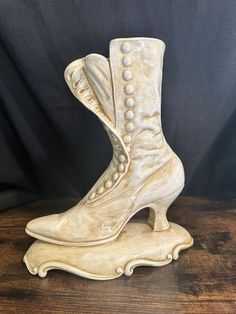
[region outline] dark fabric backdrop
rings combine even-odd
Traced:
[[[0,0],[0,209],[12,207],[39,197],[58,197],[83,195],[96,180],[109,163],[112,153],[109,141],[99,121],[74,98],[65,83],[63,76],[64,69],[72,61],[93,52],[108,56],[108,45],[111,38],[141,36],[156,37],[162,39],[167,45],[164,64],[162,115],[165,134],[170,144],[183,160],[186,172],[186,187],[183,194],[222,197],[236,197],[236,11],[236,1],[206,0],[193,1],[187,0],[168,1],[118,0],[81,1],[63,0]]]

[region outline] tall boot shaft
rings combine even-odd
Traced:
[[[70,64],[65,71],[65,77],[68,84],[75,96],[90,110],[97,115],[102,122],[111,140],[114,153],[110,165],[83,201],[104,201],[106,195],[108,201],[111,190],[114,195],[119,195],[125,188],[129,189],[136,186],[163,166],[174,154],[165,140],[161,126],[161,93],[163,58],[165,49],[165,45],[161,40],[148,38],[113,39],[110,44],[110,60],[98,54],[91,54]]]
[[[129,153],[131,162],[130,166],[134,174],[148,176],[170,158],[171,151],[164,138],[161,125],[161,92],[162,78],[163,58],[165,50],[165,45],[161,40],[148,38],[132,38],[128,39],[116,39],[111,41],[110,46],[110,59],[113,87],[115,110],[115,119],[116,127],[119,131]]]

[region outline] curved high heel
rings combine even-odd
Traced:
[[[169,227],[169,223],[166,216],[167,211],[170,206],[178,196],[181,192],[182,188],[170,195],[161,200],[156,201],[149,205],[149,213],[148,222],[152,227],[154,232],[163,231],[168,229]]]

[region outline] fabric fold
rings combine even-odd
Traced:
[[[110,67],[109,61],[105,57],[98,54],[90,54],[84,58],[85,70],[86,75],[91,85],[94,92],[95,93],[104,112],[115,125],[115,119],[114,106],[112,90],[112,83]]]

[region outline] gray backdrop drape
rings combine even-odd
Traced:
[[[236,191],[236,5],[236,0],[202,0],[197,1],[179,0],[101,0],[97,1],[93,0],[0,0],[0,208],[12,207],[39,197],[77,196],[86,192],[93,184],[109,163],[112,153],[110,143],[99,121],[73,97],[64,81],[63,74],[65,67],[72,61],[93,52],[108,56],[108,45],[111,38],[141,36],[156,37],[162,39],[167,45],[164,63],[163,97],[162,106],[163,128],[168,141],[184,162],[186,173],[186,181],[185,194],[221,197],[236,197]]]

